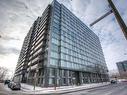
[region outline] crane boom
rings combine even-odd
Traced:
[[[127,27],[125,23],[119,13],[112,1],[113,0],[108,0],[109,3],[115,16],[117,21],[121,28],[124,35],[127,41]]]
[[[100,17],[92,23],[89,25],[92,26],[104,18],[109,15],[114,11],[111,10],[107,12],[107,13]]]

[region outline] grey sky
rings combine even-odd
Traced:
[[[43,11],[46,7],[52,0],[0,0],[0,35],[2,35],[2,38],[0,38],[0,66],[4,66],[9,68],[10,70],[14,71],[15,67],[16,66],[19,54],[23,41],[24,38],[30,27],[36,18],[41,15]],[[119,26],[116,21],[114,16],[111,14],[91,28],[99,37],[101,42],[105,57],[107,65],[110,70],[115,69],[116,69],[116,67],[115,63],[118,61],[127,60],[127,55],[123,55],[127,52],[127,42],[124,37]],[[58,0],[59,2],[64,4],[66,6],[78,17],[86,24],[88,25],[95,20],[100,16],[107,12],[109,9],[108,5],[107,0]],[[126,24],[127,24],[127,0],[113,0],[120,13]]]

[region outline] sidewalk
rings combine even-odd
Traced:
[[[81,86],[64,86],[58,87],[57,86],[56,91],[54,87],[43,88],[41,87],[37,87],[36,86],[34,91],[33,89],[34,87],[31,85],[25,84],[21,84],[22,88],[22,92],[23,91],[30,94],[50,94],[57,93],[61,94],[65,93],[78,91],[83,90],[90,89],[98,87],[105,86],[111,84],[108,82],[106,83],[99,83],[85,84]]]

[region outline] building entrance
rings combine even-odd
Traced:
[[[72,78],[73,80],[73,84],[76,85],[80,85],[81,84],[80,79],[80,72],[78,71],[74,71],[73,74],[73,78]]]

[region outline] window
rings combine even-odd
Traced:
[[[58,46],[52,43],[51,48],[51,50],[58,52]]]
[[[61,35],[61,38],[64,42],[65,40],[65,36]]]
[[[62,47],[61,46],[61,51],[64,53],[66,53],[66,48]]]
[[[61,59],[64,59],[64,55],[65,54],[61,53]]]
[[[55,70],[56,69],[52,68],[50,70],[50,76],[55,76]]]
[[[59,54],[57,52],[51,51],[51,57],[54,58],[59,58]]]
[[[52,43],[59,45],[59,40],[54,38],[52,38]]]
[[[66,61],[61,60],[61,67],[67,67]]]
[[[62,77],[66,76],[67,72],[66,70],[62,70]]]
[[[43,69],[39,69],[38,75],[41,76],[42,70]]]
[[[66,56],[66,60],[70,61],[69,60],[69,57],[71,56],[67,55]]]
[[[71,62],[67,62],[67,66],[68,68],[72,68],[72,63]]]
[[[43,84],[43,78],[41,78],[41,84]]]
[[[60,23],[58,19],[54,19],[55,24],[59,25],[59,23]]]
[[[61,79],[63,80],[63,84],[66,84],[66,78]]]
[[[54,16],[55,19],[60,19],[60,16],[56,14]]]
[[[58,60],[51,58],[50,60],[50,64],[54,66],[57,66],[58,64]]]
[[[40,78],[38,78],[38,85],[40,82]]]
[[[53,78],[49,78],[49,84],[55,84],[55,79]]]
[[[59,39],[59,35],[56,33],[52,32],[52,37],[57,38],[55,39]]]
[[[61,53],[61,59],[67,60],[66,59],[66,55],[63,53]]]
[[[58,26],[60,25],[54,22],[53,24],[54,28],[55,26],[58,30],[60,26]]]
[[[59,30],[57,28],[53,27],[53,32],[58,34],[59,32]]]
[[[73,79],[69,78],[69,84],[72,84],[72,80]]]

